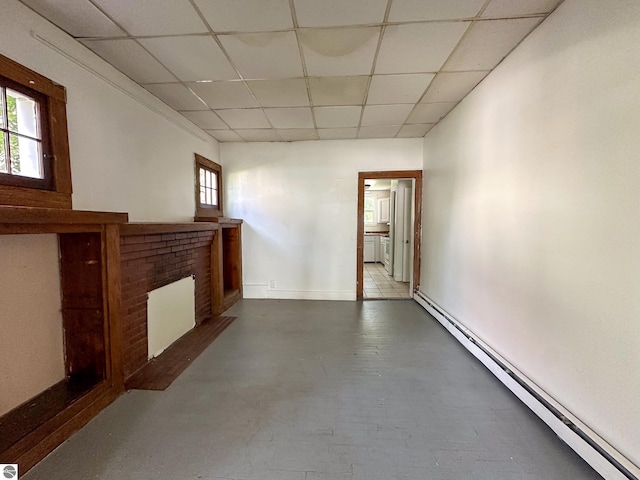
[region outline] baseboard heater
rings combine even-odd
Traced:
[[[545,397],[535,385],[523,375],[519,373],[495,352],[433,301],[419,291],[414,293],[414,299],[435,318],[468,350],[477,358],[509,389],[554,431],[560,438],[602,476],[607,480],[640,480],[640,473],[635,465],[602,439],[595,439],[596,435],[583,426],[558,404]]]

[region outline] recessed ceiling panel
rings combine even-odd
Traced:
[[[472,18],[476,16],[487,0],[394,0],[391,9],[389,17],[389,22],[403,22],[457,19]]]
[[[250,91],[243,82],[222,82],[200,83],[192,83],[188,85],[208,104],[210,108],[214,109],[237,108],[246,108],[259,107]]]
[[[293,28],[292,17],[288,0],[194,0],[197,6],[213,30],[217,32],[227,32],[270,31],[288,29]]]
[[[206,130],[206,132],[216,139],[221,142],[242,142],[243,139],[236,133],[231,130]]]
[[[409,74],[405,75],[375,75],[373,76],[367,99],[367,105],[378,104],[396,104],[409,103],[414,104],[419,100],[434,77],[434,74]]]
[[[161,84],[143,85],[147,90],[170,106],[176,110],[206,110],[209,108],[201,100],[182,84],[175,83],[171,84]]]
[[[432,82],[425,96],[422,100],[423,103],[450,102],[455,102],[460,100],[470,92],[489,72],[487,71],[480,71],[476,72],[439,73]]]
[[[319,129],[318,132],[319,138],[322,140],[330,140],[351,139],[355,139],[357,136],[358,128],[329,128],[327,129]]]
[[[278,129],[278,133],[283,141],[303,141],[318,140],[319,138],[317,133],[315,129]]]
[[[305,80],[301,78],[299,79],[288,79],[268,80],[248,81],[247,83],[256,96],[262,107],[281,107],[304,106],[309,106],[309,99]]]
[[[173,75],[149,53],[134,40],[124,39],[116,40],[82,41],[82,43],[115,67],[135,81],[139,83],[163,83],[174,82],[178,79]]]
[[[393,138],[398,132],[400,128],[400,124],[395,126],[379,126],[361,127],[358,134],[358,138],[364,139],[365,138],[371,139],[374,138]]]
[[[388,0],[294,0],[296,14],[298,21],[299,27],[312,27],[356,25],[366,25],[379,23],[383,22]]]
[[[481,16],[484,17],[496,17],[500,18],[521,16],[535,14],[547,14],[554,10],[562,0],[492,0]]]
[[[413,108],[414,104],[409,104],[405,105],[383,105],[365,106],[361,126],[375,126],[402,125]]]
[[[203,129],[228,129],[228,126],[213,112],[209,110],[203,111],[183,111],[179,112],[198,126]]]
[[[348,105],[362,105],[369,80],[369,77],[363,76],[350,76],[348,77],[311,77],[309,80],[311,95],[313,104],[317,106]]]
[[[238,78],[236,73],[213,38],[209,36],[182,36],[178,37],[163,37],[143,39],[139,40],[144,47],[148,50],[182,81],[224,80]]]
[[[311,108],[305,107],[296,107],[292,108],[268,108],[264,109],[265,113],[273,126],[277,129],[290,129],[301,128],[299,129],[309,128],[313,129],[314,126]]]
[[[188,0],[93,0],[93,2],[101,8],[129,33],[134,36],[157,35],[170,35],[196,33],[204,33],[208,31],[197,13]]]
[[[363,27],[359,28],[307,29],[301,29],[298,34],[303,50],[307,71],[310,76],[355,75],[369,75],[371,72],[381,29],[380,27]]]
[[[275,130],[271,129],[240,129],[235,131],[246,141],[253,142],[276,142],[280,141],[280,138]]]
[[[424,137],[428,131],[436,124],[409,124],[411,125],[406,125],[401,128],[396,137],[405,138],[417,138]]]
[[[222,35],[218,37],[236,67],[244,79],[262,79],[296,77],[302,77],[303,71],[295,32],[272,32],[270,33],[260,33],[229,35]]]
[[[407,120],[407,123],[413,124],[416,123],[421,123],[425,124],[430,123],[436,123],[440,121],[440,119],[450,112],[456,104],[454,101],[449,103],[440,103],[418,104]]]
[[[233,129],[271,128],[271,126],[267,118],[261,109],[232,109],[228,110],[217,110],[216,113]]]
[[[386,28],[377,61],[375,73],[409,73],[432,72],[438,71],[458,43],[469,26],[471,22],[437,22],[435,23],[422,23],[399,25],[391,25]]]
[[[447,71],[486,70],[491,70],[512,50],[517,46],[519,42],[533,30],[542,20],[541,18],[525,18],[521,19],[495,20],[480,21],[474,24],[456,51],[447,62],[443,69]]]
[[[23,3],[27,5],[44,17],[61,28],[74,37],[109,37],[126,35],[124,31],[113,22],[94,5],[86,0],[23,0]]]
[[[357,127],[360,119],[361,111],[361,107],[349,106],[339,106],[335,107],[315,107],[314,110],[316,121],[318,128],[330,128],[353,127]]]

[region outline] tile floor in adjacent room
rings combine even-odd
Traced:
[[[364,299],[377,299],[410,298],[409,291],[409,283],[396,282],[387,272],[383,264],[379,263],[368,262],[364,264],[363,278],[364,284]]]
[[[476,360],[443,327],[412,300],[354,302],[270,300],[243,300],[224,314],[238,317],[165,391],[131,391],[121,397],[20,480],[214,480],[595,480],[601,478]]]

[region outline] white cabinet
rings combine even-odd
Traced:
[[[390,214],[389,216],[390,208],[390,198],[383,198],[377,200],[378,204],[378,212],[377,210],[378,220],[377,218],[378,223],[389,223],[390,219]]]
[[[375,262],[376,258],[375,237],[370,235],[364,237],[364,262]]]

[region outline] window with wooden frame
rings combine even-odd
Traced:
[[[0,54],[0,204],[7,205],[71,209],[71,179],[66,115],[66,91],[63,87]]]
[[[203,218],[215,218],[223,216],[222,195],[222,166],[200,155],[195,154],[195,175],[196,219]]]

